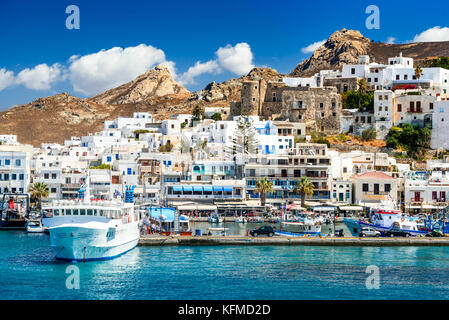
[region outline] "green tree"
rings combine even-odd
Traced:
[[[314,187],[313,183],[306,177],[301,177],[301,179],[300,180],[296,182],[295,188],[295,192],[298,192],[301,196],[301,206],[303,207],[305,206],[305,202],[306,196],[310,196],[313,195]]]
[[[349,91],[341,93],[342,101],[342,108],[347,109],[357,109],[364,112],[373,112],[374,108],[374,92],[370,91],[364,93],[360,93],[357,91]]]
[[[237,154],[249,155],[250,154],[257,154],[259,142],[256,136],[257,132],[253,124],[252,119],[243,115],[239,118],[236,129],[234,131],[234,137],[232,140],[229,152],[234,156]]]
[[[363,78],[359,80],[358,81],[358,109],[361,110],[361,104],[362,96],[365,94],[369,87],[367,81]]]
[[[417,125],[405,124],[400,127],[392,127],[386,137],[387,147],[394,148],[396,149],[401,148],[405,150],[409,156],[415,158],[423,156],[426,150],[430,148],[430,143],[431,131],[429,125],[421,128]]]
[[[268,193],[272,193],[274,192],[273,183],[266,178],[268,177],[264,177],[263,179],[257,181],[256,186],[255,192],[259,194],[260,194],[261,203],[261,207],[262,205],[264,208],[266,201],[266,194]]]
[[[37,201],[37,207],[40,211],[42,207],[42,200],[43,198],[47,198],[49,195],[49,191],[48,187],[49,186],[44,183],[40,182],[35,182],[37,183],[32,184],[29,189],[30,194],[33,201],[35,204]]]
[[[221,121],[222,119],[221,114],[219,113],[214,113],[211,118],[212,120],[217,121]]]
[[[193,123],[196,121],[200,121],[202,120],[204,116],[204,112],[202,108],[198,106],[195,106],[192,112],[192,125],[190,126],[193,126]]]

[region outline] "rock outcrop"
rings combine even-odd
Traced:
[[[312,57],[300,63],[290,74],[290,76],[309,76],[324,69],[336,69],[345,64],[353,64],[358,62],[358,56],[367,54],[371,41],[370,39],[366,38],[358,31],[343,29],[333,33],[326,42],[313,53]]]
[[[91,98],[92,101],[105,104],[130,104],[143,102],[149,98],[158,97],[169,95],[190,94],[188,90],[174,80],[169,70],[164,65],[159,65],[140,76],[134,80],[119,87],[107,91]]]
[[[413,58],[418,60],[426,58],[430,56],[449,56],[449,41],[437,42],[428,42],[400,44],[391,44],[375,42],[365,37],[358,31],[343,29],[333,33],[325,43],[316,50],[310,58],[297,65],[289,75],[295,77],[305,77],[310,76],[324,69],[340,69],[345,64],[357,64],[359,55],[369,55],[371,62],[387,63],[389,57],[399,56],[401,52],[404,56]]]

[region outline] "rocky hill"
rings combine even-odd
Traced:
[[[248,80],[279,81],[285,76],[270,68],[254,68],[247,75],[220,83],[211,82],[202,90],[191,93],[181,85],[175,81],[166,67],[159,65],[132,81],[88,99],[80,99],[65,93],[39,99],[31,103],[15,107],[0,113],[0,134],[16,134],[20,142],[38,146],[43,142],[61,143],[73,136],[85,135],[102,130],[104,121],[113,119],[119,116],[131,116],[133,112],[143,111],[152,113],[156,119],[163,119],[179,113],[191,113],[195,106],[205,107],[210,106],[224,107],[239,101],[242,82]],[[357,63],[359,54],[368,54],[375,62],[386,62],[388,57],[397,56],[401,51],[406,56],[421,59],[431,56],[449,55],[449,42],[423,43],[413,43],[400,45],[376,43],[364,37],[357,31],[343,29],[334,33],[325,44],[316,50],[311,58],[300,63],[292,72],[291,76],[305,76],[313,74],[322,69],[336,69],[347,63]]]
[[[174,80],[168,69],[164,65],[159,65],[140,76],[136,79],[119,87],[107,91],[91,98],[91,101],[104,104],[130,104],[142,102],[149,98],[170,95],[187,94],[191,93],[188,90]]]
[[[212,83],[199,92],[191,93],[175,81],[166,67],[161,66],[156,67],[128,83],[88,99],[81,99],[65,93],[38,99],[28,104],[17,106],[0,113],[0,133],[5,134],[17,134],[19,142],[39,146],[42,142],[55,143],[61,143],[73,136],[81,136],[102,130],[104,121],[114,119],[119,116],[130,117],[134,111],[151,112],[156,119],[165,119],[172,115],[183,113],[191,113],[195,105],[203,108],[207,106],[229,106],[231,102],[240,100],[240,90],[242,81],[249,79],[254,80],[262,78],[269,80],[283,78],[275,70],[268,68],[255,68],[247,75],[237,79],[233,79],[218,84]]]
[[[345,64],[354,64],[358,62],[358,55],[369,55],[372,62],[387,63],[389,57],[399,56],[402,51],[404,56],[410,57],[416,59],[424,59],[430,56],[449,56],[449,42],[423,42],[403,44],[390,44],[374,42],[364,36],[358,31],[343,29],[333,33],[325,43],[315,51],[311,57],[297,65],[289,76],[298,77],[310,76],[324,69],[340,69]]]

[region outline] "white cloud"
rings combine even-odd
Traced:
[[[16,83],[23,85],[29,89],[36,90],[49,90],[54,83],[62,79],[62,66],[56,63],[49,67],[47,64],[41,64],[36,66],[32,69],[27,68],[23,70],[17,75],[16,79]]]
[[[195,65],[191,67],[179,78],[179,82],[184,85],[187,84],[193,84],[195,83],[194,78],[200,75],[205,73],[214,74],[221,72],[221,69],[218,64],[216,60],[210,60],[210,61],[203,63],[199,62],[199,61],[195,63]]]
[[[435,26],[435,27],[428,29],[424,31],[418,35],[415,35],[413,42],[424,42],[443,41],[449,41],[449,28],[445,27],[441,28],[440,26]]]
[[[396,40],[396,38],[391,36],[387,38],[387,42],[385,43],[390,44],[394,44]]]
[[[238,75],[242,75],[247,73],[254,67],[253,62],[253,54],[250,47],[247,43],[238,43],[233,47],[229,44],[225,47],[219,48],[216,52],[218,64],[224,69],[234,73]]]
[[[0,71],[0,91],[14,84],[15,80],[14,73],[11,71],[6,70],[5,68],[1,68]]]
[[[328,40],[321,40],[323,41],[318,41],[311,44],[306,47],[301,49],[302,52],[305,53],[312,53],[326,42]]]
[[[96,94],[133,80],[157,64],[164,64],[171,71],[175,72],[174,63],[166,60],[165,53],[161,50],[149,45],[142,44],[138,46],[125,48],[115,47],[108,50],[102,50],[96,53],[80,56],[72,56],[70,59],[69,75],[75,91],[88,95]]]

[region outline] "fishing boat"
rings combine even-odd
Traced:
[[[184,215],[178,215],[175,208],[157,207],[153,207],[148,209],[148,218],[144,219],[143,222],[148,227],[148,231],[151,229],[152,232],[162,233],[160,234],[169,236],[167,235],[177,234],[183,236],[191,236],[192,234],[190,226],[190,220],[188,216]]]
[[[289,236],[293,235],[304,236],[304,235],[313,236],[320,235],[321,231],[322,221],[318,219],[313,212],[299,212],[297,216],[295,217],[294,221],[289,220],[281,222],[282,230],[275,232],[279,235],[289,235]]]
[[[124,203],[121,199],[105,200],[95,200],[90,198],[89,183],[89,176],[87,176],[85,185],[80,188],[78,200],[67,200],[55,201],[43,207],[43,226],[49,229],[50,243],[56,259],[70,261],[85,261],[111,259],[127,252],[136,247],[140,236],[139,229],[140,218],[139,213],[134,211],[133,196],[133,187],[127,186]]]
[[[398,228],[415,236],[424,235],[431,231],[426,225],[424,220],[420,218],[408,216],[403,213],[399,210],[395,209],[391,204],[383,203],[379,208],[372,211],[369,219],[354,219],[346,218],[342,221],[348,228],[352,235],[356,236],[360,233],[361,227],[369,227],[381,232],[382,235],[393,227]]]
[[[28,220],[26,224],[26,231],[29,233],[43,233],[44,231],[44,229],[41,220]]]
[[[26,219],[29,214],[29,194],[22,194],[6,193],[2,195],[0,206],[0,230],[26,230]]]

